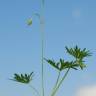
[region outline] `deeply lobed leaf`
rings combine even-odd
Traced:
[[[14,76],[14,78],[10,80],[12,80],[18,82],[27,84],[31,82],[33,74],[33,72],[29,73],[31,74],[19,74],[15,73]]]
[[[46,61],[51,65],[58,70],[60,70],[59,66],[60,68],[59,63],[60,62],[55,62],[54,60],[44,58],[45,62]]]
[[[71,62],[67,61],[63,61],[65,60],[60,58],[59,62],[55,62],[54,60],[47,59],[49,60],[45,59],[48,63],[48,64],[52,65],[52,66],[60,71],[64,70],[65,69],[71,68],[77,70],[79,66],[80,65],[72,61]]]
[[[68,53],[73,56],[77,59],[81,59],[81,60],[85,58],[86,57],[91,56],[91,55],[90,51],[85,48],[82,50],[77,46],[73,47],[75,48],[71,48],[65,47],[67,52]]]

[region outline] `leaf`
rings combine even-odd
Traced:
[[[86,66],[84,63],[84,61],[80,60],[77,61],[77,62],[80,68],[83,70]]]
[[[53,60],[49,59],[45,59],[46,62],[47,60],[48,64],[52,65],[52,66],[60,71],[71,68],[71,69],[78,70],[78,68],[82,69],[82,70],[87,66],[84,64],[84,60],[82,60],[86,57],[91,56],[91,55],[90,51],[85,48],[84,49],[80,49],[77,45],[73,48],[71,48],[65,47],[67,52],[67,54],[68,52],[70,56],[71,54],[74,58],[75,56],[75,60],[71,61],[64,61],[66,60],[59,58],[61,59],[57,62]]]
[[[65,61],[65,60],[60,58],[59,62],[55,62],[54,60],[47,59],[49,60],[45,59],[50,65],[51,65],[55,68],[59,70],[60,71],[64,70],[65,69],[71,68],[77,70],[77,69],[79,65],[75,64],[73,61],[69,62],[70,61]]]
[[[9,79],[17,82],[18,82],[27,84],[31,82],[33,73],[32,71],[30,74],[19,74],[15,73],[13,79]]]
[[[44,60],[54,67],[55,68],[60,71],[60,67],[59,69],[60,65],[59,67],[59,62],[55,62],[54,60],[44,58]]]
[[[86,57],[91,56],[92,52],[91,54],[90,51],[85,48],[82,50],[76,45],[74,48],[71,48],[65,47],[67,52],[68,53],[73,56],[77,59],[81,59],[81,60],[85,58]]]
[[[76,63],[75,65],[73,61],[69,62],[71,61],[63,61],[65,60],[60,58],[60,62],[61,66],[60,70],[62,71],[62,70],[71,68],[77,70],[78,66]]]

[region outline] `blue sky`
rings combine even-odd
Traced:
[[[28,73],[32,71],[36,72],[32,84],[35,85],[38,90],[40,90],[41,83],[40,79],[41,65],[41,40],[40,27],[39,20],[36,16],[32,16],[33,12],[40,12],[40,0],[0,0],[0,95],[3,96],[29,96],[33,94],[30,88],[27,86],[10,81],[8,78],[12,78],[13,74],[16,73]],[[75,94],[80,87],[91,85],[96,85],[96,75],[95,60],[96,56],[95,51],[96,47],[95,43],[96,39],[96,2],[95,0],[45,0],[45,35],[44,33],[45,39],[45,49],[44,47],[45,53],[45,57],[48,58],[55,58],[53,59],[57,60],[60,58],[71,59],[65,53],[65,46],[73,47],[73,46],[77,45],[81,48],[87,48],[93,52],[93,56],[87,59],[87,67],[85,70],[81,71],[80,70],[76,71],[72,70],[61,87],[57,94],[57,96],[75,96]],[[52,68],[47,64],[45,62],[45,72],[44,72],[46,80],[45,81],[46,92],[47,96],[48,96],[50,88],[52,87],[55,81],[57,74],[56,70]],[[29,26],[26,25],[27,20],[32,17],[33,19],[33,25],[29,27]]]

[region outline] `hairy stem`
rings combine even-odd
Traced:
[[[53,94],[55,90],[59,81],[60,77],[60,70],[58,74],[58,75],[54,88],[53,87],[52,92]]]
[[[53,92],[51,96],[55,96],[56,93],[62,84],[66,77],[70,69],[69,67],[68,69],[59,83],[55,89],[55,91]]]
[[[42,41],[41,39],[42,46],[41,44],[42,48],[42,57],[41,58],[42,66],[41,71],[42,69],[41,75],[42,73],[42,83],[41,81],[42,85],[42,96],[44,96],[44,59],[43,61],[44,55],[44,0],[41,0],[41,8],[40,21],[41,35]]]
[[[44,55],[44,46],[43,35],[43,31],[42,34],[42,95],[44,96],[44,59],[43,61]]]
[[[31,85],[29,85],[30,89],[31,87],[37,95],[37,96],[41,96],[40,95],[37,89]]]

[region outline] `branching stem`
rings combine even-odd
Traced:
[[[53,94],[56,88],[60,78],[60,73],[62,72],[59,71],[58,75],[54,88],[53,87],[52,92]]]
[[[55,95],[59,88],[62,84],[66,77],[70,69],[69,67],[68,69],[64,75],[55,89],[55,90],[52,94],[51,96],[55,96]]]

